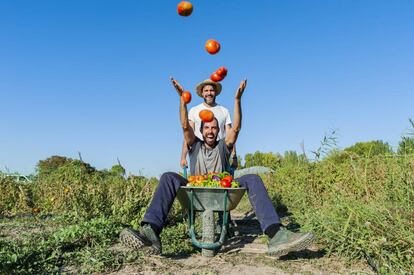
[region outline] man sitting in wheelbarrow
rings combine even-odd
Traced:
[[[187,107],[181,95],[183,88],[176,89],[180,98],[180,119],[185,141],[189,147],[190,161],[190,170],[192,175],[204,175],[210,172],[222,173],[230,166],[228,162],[233,146],[236,141],[241,128],[242,113],[241,108],[241,98],[246,87],[247,81],[243,79],[235,95],[233,125],[224,138],[216,141],[219,130],[218,123],[215,118],[210,122],[202,122],[200,130],[203,136],[203,141],[196,137],[188,119]],[[313,233],[295,233],[288,230],[281,225],[280,219],[274,207],[261,178],[252,174],[243,176],[237,179],[241,187],[245,187],[257,218],[264,233],[269,237],[268,254],[276,256],[281,256],[293,251],[298,251],[304,249],[312,243]],[[138,249],[149,245],[155,254],[161,254],[161,242],[159,236],[165,224],[169,212],[180,186],[185,186],[189,181],[175,172],[167,172],[162,175],[151,203],[144,216],[139,233],[128,227],[121,232],[120,238],[123,244],[134,249]],[[174,86],[177,88],[176,81],[172,79]]]

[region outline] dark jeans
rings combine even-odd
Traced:
[[[180,186],[186,185],[188,181],[184,178],[176,173],[172,172],[167,172],[162,175],[150,205],[145,214],[143,219],[143,223],[149,223],[153,225],[161,231],[165,224],[169,212]],[[246,187],[251,205],[252,205],[263,232],[272,224],[280,224],[280,219],[269,197],[266,189],[260,177],[251,173],[250,175],[245,175],[235,180],[243,187]]]

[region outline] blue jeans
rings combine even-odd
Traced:
[[[143,219],[143,223],[149,223],[153,225],[161,231],[165,224],[167,217],[180,186],[185,186],[189,181],[178,174],[173,172],[167,172],[162,175],[150,205],[145,214]],[[261,178],[253,174],[245,175],[235,180],[239,182],[241,187],[245,187],[247,190],[250,202],[254,210],[263,232],[272,224],[280,224],[280,219],[273,205]]]

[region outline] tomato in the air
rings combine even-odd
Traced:
[[[219,67],[221,68],[217,69],[216,74],[218,74],[218,75],[223,77],[224,78],[227,74],[227,69],[224,67]]]
[[[182,96],[185,103],[186,104],[190,103],[191,101],[191,97],[192,99],[191,93],[187,91],[185,91],[180,95]]]
[[[210,77],[211,80],[215,82],[219,82],[223,80],[224,78],[223,76],[216,74],[218,73],[213,73]]]
[[[226,180],[222,179],[220,182],[220,185],[225,188],[227,188],[231,187],[231,182],[230,182]]]
[[[206,47],[207,52],[213,55],[219,52],[220,50],[220,46],[219,42],[213,39],[210,39],[209,41],[208,39],[205,45],[205,49]]]
[[[193,10],[193,6],[191,2],[185,1],[183,1],[178,4],[177,9],[178,14],[182,16],[187,16],[191,15],[191,14]]]
[[[205,122],[209,122],[213,121],[214,117],[214,113],[211,111],[206,109],[199,111],[199,116],[202,121]]]

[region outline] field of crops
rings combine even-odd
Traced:
[[[122,166],[116,165],[109,170],[98,170],[83,162],[55,156],[39,162],[37,173],[30,182],[17,182],[15,178],[1,175],[0,214],[0,273],[79,272],[90,272],[115,271],[130,263],[137,265],[146,264],[142,253],[123,250],[117,245],[119,233],[125,225],[130,225],[137,229],[157,183],[157,179],[137,176],[126,176]],[[319,244],[324,250],[324,257],[338,256],[350,262],[360,260],[367,261],[374,271],[382,273],[414,273],[414,158],[413,154],[396,154],[386,150],[372,151],[372,145],[366,155],[357,151],[332,151],[322,160],[310,161],[304,156],[288,153],[284,155],[255,153],[245,157],[247,163],[271,166],[276,172],[262,177],[277,208],[303,229],[315,232]],[[163,255],[190,255],[197,252],[188,240],[185,216],[178,204],[174,204],[167,227],[162,233]]]

